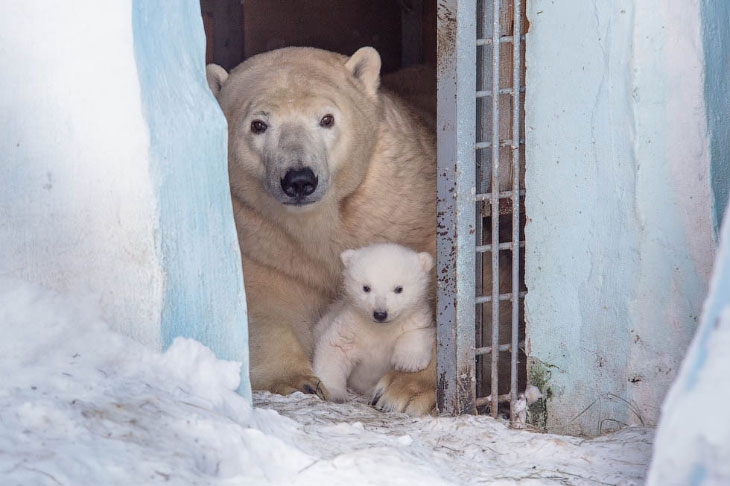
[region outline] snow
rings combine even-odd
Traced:
[[[254,408],[237,392],[240,364],[216,359],[212,352],[194,340],[178,338],[165,353],[159,354],[112,330],[101,318],[98,295],[62,294],[17,279],[0,277],[0,377],[0,485],[159,484],[177,485],[308,484],[520,484],[640,484],[644,479],[651,452],[653,430],[632,426],[612,435],[589,440],[509,429],[504,423],[488,417],[413,417],[377,412],[361,398],[343,404],[323,403],[315,397],[299,394],[284,397],[265,393],[254,393]]]

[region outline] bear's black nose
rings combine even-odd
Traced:
[[[378,322],[383,322],[387,319],[388,313],[385,311],[374,311],[373,314],[374,319]]]
[[[315,191],[318,183],[318,179],[310,168],[304,168],[302,169],[295,169],[289,170],[281,180],[280,182],[282,189],[287,196],[298,200],[310,195]]]

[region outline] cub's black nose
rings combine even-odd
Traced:
[[[388,313],[385,311],[374,311],[373,314],[374,319],[378,322],[383,322],[387,319]]]
[[[281,180],[280,183],[282,189],[286,195],[292,198],[299,199],[310,195],[317,189],[318,179],[310,168],[304,168],[302,169],[295,169],[289,170]]]

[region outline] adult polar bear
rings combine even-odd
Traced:
[[[208,82],[227,119],[229,132],[229,172],[234,212],[240,243],[249,313],[252,388],[285,394],[300,390],[327,398],[327,392],[312,371],[313,326],[337,295],[342,272],[340,252],[388,240],[435,256],[436,202],[435,137],[428,125],[396,97],[379,90],[381,60],[376,50],[365,46],[350,57],[312,48],[290,47],[251,57],[229,73],[216,64],[207,66]],[[435,408],[436,371],[434,358],[426,369],[417,373],[390,372],[378,384],[373,402],[378,409],[421,415]]]

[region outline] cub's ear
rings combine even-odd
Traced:
[[[345,250],[340,254],[340,258],[345,267],[349,267],[348,266],[354,256],[356,252],[356,251],[352,249],[347,249],[349,250]]]
[[[206,76],[209,87],[213,93],[217,99],[223,85],[228,77],[228,73],[225,69],[218,65],[214,64],[208,64],[206,67]]]
[[[356,51],[347,61],[345,65],[352,75],[363,83],[366,92],[370,97],[376,97],[380,79],[381,59],[377,51],[371,47],[363,47]]]
[[[434,259],[430,254],[426,252],[418,253],[418,260],[421,268],[424,273],[429,273],[432,268],[434,264]]]

